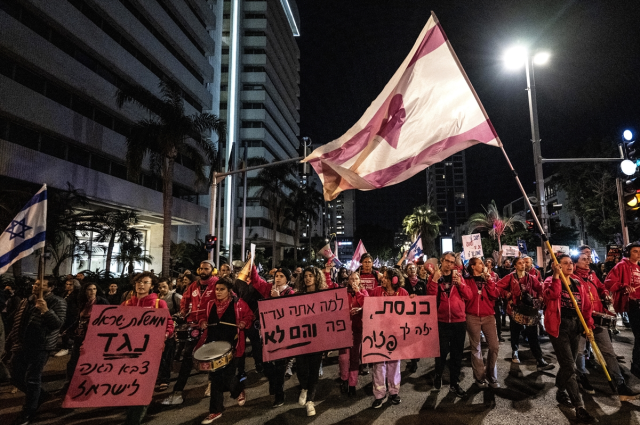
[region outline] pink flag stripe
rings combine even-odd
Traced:
[[[370,190],[384,187],[395,180],[402,181],[404,172],[410,171],[412,175],[431,165],[441,161],[453,154],[461,150],[460,146],[469,147],[478,143],[488,143],[498,138],[492,124],[488,120],[466,132],[446,138],[431,145],[415,156],[404,160],[384,169],[369,174],[363,177],[348,169],[321,161],[311,163],[317,173],[323,175],[324,181],[325,194],[332,194],[339,188],[338,192],[345,190],[357,188],[364,190]],[[340,173],[333,169],[338,168]]]
[[[384,121],[388,116],[390,105],[394,97],[398,94],[394,91],[388,97],[375,114],[367,125],[363,129],[337,149],[326,153],[319,157],[311,159],[309,162],[320,160],[329,160],[333,164],[341,164],[347,161],[364,149],[377,134]],[[411,74],[413,71],[412,66],[420,59],[436,49],[446,42],[446,38],[439,24],[428,30],[416,53],[405,70],[404,75]],[[402,77],[400,81],[405,80]]]

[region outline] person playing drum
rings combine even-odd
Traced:
[[[605,360],[607,368],[612,380],[617,387],[617,391],[621,401],[635,400],[639,395],[627,386],[623,377],[611,342],[606,324],[608,317],[615,322],[616,316],[605,309],[601,298],[611,303],[611,297],[603,283],[599,280],[594,271],[590,270],[590,256],[586,254],[580,254],[575,263],[575,271],[572,277],[578,279],[588,291],[590,299],[593,305],[593,317],[596,325],[593,332],[596,343]],[[580,339],[578,349],[578,357],[576,361],[579,381],[584,390],[592,394],[595,393],[588,380],[586,374],[584,352],[586,344],[586,339],[583,335]]]
[[[236,377],[237,359],[244,355],[245,343],[245,337],[244,330],[248,324],[252,323],[254,319],[253,313],[247,304],[232,292],[234,282],[227,276],[217,281],[215,287],[215,299],[209,301],[206,307],[207,315],[206,319],[200,322],[201,329],[206,329],[205,342],[224,341],[229,343],[234,349],[231,363],[210,373],[211,391],[209,414],[201,423],[208,424],[221,417],[224,408],[223,401],[223,391],[230,391],[231,397],[237,399],[238,405],[243,406],[246,401],[243,383]],[[198,357],[197,349],[193,357]],[[205,349],[206,344],[200,348]]]
[[[536,359],[538,370],[547,370],[555,368],[543,359],[538,334],[539,311],[542,307],[542,286],[540,281],[533,275],[526,271],[527,263],[524,257],[514,259],[514,271],[503,278],[496,285],[501,292],[501,296],[508,300],[507,307],[507,312],[510,317],[510,327],[512,354],[512,363],[520,363],[518,352],[520,335],[522,333],[527,337],[531,351]]]

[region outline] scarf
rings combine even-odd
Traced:
[[[419,280],[417,276],[411,276],[413,277],[409,277],[409,281],[413,288],[417,283],[418,281]]]
[[[217,313],[219,319],[222,318],[222,317],[229,305],[232,297],[228,297],[226,300],[220,301],[216,298],[214,301],[216,307]]]
[[[574,270],[574,274],[587,281],[591,271],[590,269],[584,269],[576,267]]]

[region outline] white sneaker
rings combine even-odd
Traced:
[[[293,374],[291,367],[287,367],[285,374],[286,377],[290,377],[294,375]]]
[[[205,391],[204,396],[206,397],[210,397],[211,395],[211,382],[209,382],[206,390]]]
[[[183,403],[184,402],[181,391],[177,391],[173,393],[170,396],[163,400],[161,402],[162,405],[178,405]]]
[[[69,354],[69,350],[67,349],[61,349],[61,350],[57,352],[54,356],[55,357],[61,357],[65,356]]]
[[[316,413],[313,400],[306,403],[307,416],[315,416],[316,414]]]
[[[302,389],[299,396],[299,400],[298,401],[299,405],[303,406],[306,404],[307,394],[308,390]]]

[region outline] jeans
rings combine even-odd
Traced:
[[[497,370],[496,363],[498,355],[499,347],[495,320],[495,316],[489,316],[481,317],[470,314],[467,314],[466,319],[467,330],[469,337],[471,352],[471,361],[475,379],[479,381],[486,379],[491,383],[497,383]],[[489,347],[486,363],[486,368],[483,359],[480,334],[481,330],[484,334]]]
[[[549,334],[549,336],[554,349],[559,366],[559,370],[556,376],[556,386],[559,391],[567,391],[572,403],[576,407],[583,407],[584,405],[579,389],[577,381],[576,366],[576,361],[580,337],[584,330],[582,325],[577,317],[562,317],[559,329],[559,334],[557,338]]]
[[[510,316],[510,327],[511,347],[514,352],[519,350],[519,340],[521,332],[527,337],[530,349],[535,359],[540,361],[542,358],[542,353],[538,336],[538,325],[526,326],[518,323]]]
[[[183,391],[189,377],[191,373],[193,366],[193,353],[194,349],[198,342],[197,339],[193,341],[186,341],[181,366],[177,380],[175,385],[173,391]]]
[[[454,385],[459,383],[460,369],[461,371],[466,331],[466,322],[451,323],[443,322],[438,322],[439,339],[440,347],[440,357],[435,358],[435,373],[442,376],[445,366],[447,355],[450,355],[449,367],[450,371],[450,385]]]
[[[163,384],[167,384],[170,382],[170,378],[173,360],[175,352],[176,342],[174,338],[168,338],[165,342],[165,344],[161,359],[160,366],[157,379],[158,383]]]
[[[225,367],[209,373],[209,380],[211,383],[211,396],[210,400],[209,413],[221,413],[224,409],[224,391],[230,391],[231,398],[237,399],[244,389],[244,385],[236,375],[237,363],[237,359],[233,359],[232,363]]]
[[[605,361],[608,372],[613,382],[618,386],[624,384],[625,382],[620,370],[619,364],[616,357],[608,332],[608,328],[597,326],[593,331],[595,341]],[[579,341],[577,358],[576,363],[577,371],[579,375],[589,374],[585,367],[585,356],[586,338],[582,335]]]
[[[319,378],[319,371],[323,353],[321,352],[301,355],[296,357],[297,375],[299,381],[302,389],[308,391],[307,396],[307,401],[314,401],[317,385]]]
[[[25,400],[23,410],[27,415],[31,415],[35,413],[40,404],[40,400],[47,398],[48,394],[41,386],[42,373],[49,357],[49,352],[42,350],[28,350],[15,352],[12,357],[12,383],[20,390],[25,393]]]
[[[245,331],[245,335],[249,338],[251,346],[251,355],[256,365],[263,363],[262,354],[262,342],[260,338],[260,334],[259,330],[255,326],[255,322],[258,322],[257,318],[253,325],[250,325]]]
[[[499,298],[495,300],[494,309],[494,315],[496,320],[496,324],[497,334],[500,339],[502,336],[502,313],[503,315],[502,308],[502,300],[503,299]]]

